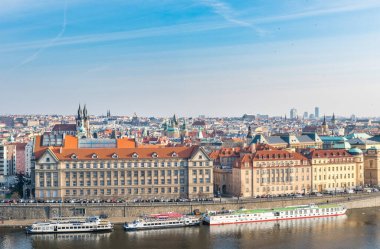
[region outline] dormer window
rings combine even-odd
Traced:
[[[92,156],[92,159],[97,159],[98,158],[97,154],[93,153],[95,154],[92,154],[91,158]]]
[[[46,158],[46,162],[50,162],[50,158]]]
[[[136,152],[132,154],[133,159],[134,158],[138,158],[138,154]]]
[[[202,159],[202,155],[199,155],[199,159]],[[173,154],[177,154],[175,152]],[[172,155],[172,156],[173,156],[174,155]]]
[[[71,157],[71,159],[77,159],[77,155],[76,154],[72,154]]]
[[[171,156],[173,157],[177,157],[178,156],[176,152],[173,152]],[[199,159],[202,159],[202,156],[199,156]]]
[[[115,152],[112,156],[112,158],[117,159],[118,157],[118,156]]]
[[[159,155],[155,152],[153,153],[152,154],[152,158],[157,158],[158,156]]]

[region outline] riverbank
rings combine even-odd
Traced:
[[[139,216],[143,214],[161,213],[173,211],[181,213],[191,213],[196,210],[203,212],[214,210],[228,209],[230,210],[244,208],[248,209],[265,208],[273,208],[298,205],[304,205],[312,203],[318,204],[329,203],[338,203],[343,204],[349,209],[373,207],[380,207],[380,194],[371,194],[335,196],[330,196],[315,198],[306,198],[286,199],[276,200],[278,199],[266,200],[241,200],[234,202],[191,203],[179,203],[158,205],[146,203],[142,204],[82,204],[45,204],[23,205],[0,205],[0,227],[25,227],[37,221],[47,220],[53,217],[61,216],[65,217],[76,216],[88,216],[106,214],[111,222],[115,224],[121,224],[135,220]]]

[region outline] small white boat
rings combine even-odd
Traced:
[[[332,204],[328,205],[322,205],[318,206],[313,204],[309,205],[291,206],[282,208],[268,209],[254,209],[250,210],[244,209],[232,211],[215,212],[215,211],[210,212],[203,217],[203,222],[209,225],[220,225],[241,223],[262,222],[275,221],[286,220],[299,219],[316,218],[345,215],[346,211],[345,206]]]
[[[153,215],[136,220],[130,223],[125,223],[123,227],[126,231],[147,230],[152,229],[175,228],[182,227],[195,226],[200,225],[201,221],[199,218],[191,216],[185,216],[180,214],[174,213],[168,213],[162,214]]]
[[[52,219],[47,222],[37,222],[26,228],[26,233],[29,234],[54,233],[72,233],[95,232],[101,232],[112,231],[113,225],[107,220],[101,219],[95,216],[94,217],[80,218],[74,217],[62,218],[58,218]]]

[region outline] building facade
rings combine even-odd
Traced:
[[[379,186],[380,182],[380,150],[374,147],[367,150],[364,154],[364,168],[365,166],[364,175],[364,184],[368,186]]]
[[[233,189],[234,195],[244,197],[252,197],[290,194],[291,193],[309,193],[311,188],[311,167],[307,159],[307,158],[296,152],[276,149],[270,149],[268,150],[255,151],[255,153],[242,155],[241,159],[236,161],[232,171],[233,177]]]
[[[362,186],[364,183],[364,165],[363,154],[359,149],[354,149],[349,151],[345,150],[313,150],[306,154],[310,161],[312,169],[312,191],[321,192],[327,191],[331,192],[336,191],[343,191],[346,189],[352,189],[358,186]]]
[[[8,153],[7,152],[7,148],[4,144],[0,143],[0,176],[4,176],[8,175],[7,158]]]
[[[150,200],[158,198],[170,199],[179,198],[209,198],[213,196],[213,162],[208,156],[202,147],[197,146],[187,147],[155,147],[143,148],[135,147],[135,143],[127,139],[80,139],[66,135],[61,147],[41,146],[41,137],[36,138],[34,147],[35,157],[35,199],[143,199]]]
[[[216,150],[210,153],[210,157],[214,162],[214,190],[216,194],[233,194],[231,190],[232,190],[232,172],[233,166],[236,160],[240,158],[240,152],[241,150],[238,146],[233,148],[221,148],[220,150]]]

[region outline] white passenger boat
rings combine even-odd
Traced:
[[[69,233],[92,232],[101,232],[110,231],[113,229],[113,225],[107,220],[102,219],[95,217],[79,218],[58,218],[52,219],[47,222],[37,222],[26,228],[26,233],[30,234],[47,233]]]
[[[273,221],[286,220],[296,219],[317,218],[323,217],[338,216],[346,214],[346,208],[341,205],[333,205],[335,204],[316,206],[318,205],[310,204],[312,205],[291,206],[283,208],[267,209],[254,209],[250,210],[244,209],[233,211],[228,211],[216,212],[212,211],[207,213],[203,218],[203,222],[209,225],[219,225],[240,223],[261,222]]]
[[[199,218],[191,216],[187,216],[175,213],[168,213],[164,214],[159,214],[147,216],[129,223],[124,223],[124,228],[126,231],[147,230],[152,229],[175,228],[182,227],[195,226],[200,225],[201,221]]]

